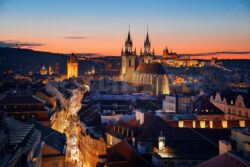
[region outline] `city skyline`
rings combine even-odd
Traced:
[[[250,39],[250,24],[249,20],[250,14],[250,5],[249,0],[239,0],[203,1],[201,2],[196,0],[184,1],[180,0],[174,1],[152,1],[148,0],[144,1],[115,1],[111,0],[107,1],[74,1],[74,3],[66,0],[58,1],[32,1],[28,0],[25,4],[20,1],[14,0],[0,0],[0,16],[1,22],[0,37],[0,44],[8,44],[20,42],[21,46],[31,48],[35,50],[63,53],[68,53],[72,52],[81,53],[92,53],[104,55],[112,55],[119,56],[128,32],[128,26],[131,25],[131,33],[134,44],[138,52],[142,48],[146,35],[147,27],[149,24],[149,33],[151,42],[157,55],[161,55],[166,46],[176,52],[182,54],[191,54],[213,52],[239,52],[236,54],[224,54],[219,58],[249,58],[249,54],[241,52],[250,52],[250,47],[249,43]],[[206,59],[211,57],[204,56]]]

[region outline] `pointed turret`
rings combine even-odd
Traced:
[[[147,33],[146,38],[144,42],[144,54],[150,54],[151,52],[150,48],[151,50],[151,43],[149,38],[148,27],[147,28]]]
[[[130,31],[130,27],[129,25],[129,29],[127,38],[125,44],[125,52],[130,53],[132,52],[133,43],[131,38]]]
[[[148,29],[147,32],[145,43],[150,45],[149,34],[148,33]]]
[[[123,52],[123,48],[122,46],[121,53],[122,55],[124,51]]]

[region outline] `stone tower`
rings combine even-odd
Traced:
[[[122,59],[121,79],[121,81],[133,82],[133,75],[135,71],[137,63],[136,60],[136,50],[133,51],[133,44],[130,33],[130,29],[129,29],[127,38],[125,42],[125,50],[122,49],[121,53]]]
[[[68,79],[73,77],[77,78],[78,76],[78,62],[77,58],[73,53],[70,57],[69,61],[67,63],[67,77]]]

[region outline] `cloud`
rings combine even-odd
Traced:
[[[66,39],[78,40],[79,39],[85,39],[89,37],[81,36],[69,36],[67,37],[63,37]]]
[[[78,56],[84,56],[88,57],[101,56],[101,54],[99,53],[89,53],[85,52],[87,53],[74,52],[75,55]],[[69,53],[66,55],[70,55],[69,56],[73,53]]]
[[[40,46],[44,46],[46,44],[38,43],[26,42],[12,41],[6,40],[8,41],[0,41],[0,47],[6,47],[15,48],[19,47],[23,48],[21,47],[28,48],[36,47]]]
[[[250,54],[250,51],[222,51],[220,52],[213,52],[201,53],[187,54],[180,54],[180,55],[195,56],[211,56],[215,55],[228,54],[233,54],[231,55],[235,54],[233,55],[237,54],[235,55],[241,55]]]

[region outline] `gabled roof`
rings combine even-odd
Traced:
[[[194,106],[195,113],[201,115],[206,115],[213,114],[224,115],[224,112],[222,111],[210,102],[209,98],[205,97],[199,97],[197,101],[195,101]]]
[[[130,167],[151,167],[152,165],[147,161],[138,153],[125,141],[122,141],[119,143],[107,150],[108,156],[108,163],[117,162],[121,161],[126,163]]]
[[[221,155],[219,155],[213,158],[201,163],[195,167],[249,167],[250,165],[250,163],[243,159],[232,153],[228,152]]]
[[[31,96],[8,96],[4,97],[4,98],[0,100],[0,104],[3,105],[23,105],[30,104],[43,105],[43,103],[35,98]]]
[[[35,123],[35,129],[41,131],[41,140],[43,141],[48,145],[54,148],[60,152],[62,154],[60,155],[65,155],[67,153],[65,152],[66,146],[66,138],[65,134],[63,134],[49,127],[43,125],[39,123]]]
[[[84,123],[87,127],[93,126],[97,126],[101,124],[101,115],[98,111],[97,105],[96,107],[95,105],[97,104],[92,104],[94,105],[90,105],[85,107],[80,110],[78,114],[80,117],[80,121]]]
[[[250,109],[250,93],[238,92],[232,91],[231,89],[227,89],[227,90],[220,92],[219,93],[223,101],[224,97],[229,105],[230,103],[231,105],[231,101],[233,101],[235,103],[237,97],[240,95],[243,97],[244,103],[248,109],[249,107]],[[216,91],[213,95],[214,98],[216,94]]]
[[[176,139],[197,140],[204,140],[208,139],[216,143],[220,140],[223,139],[227,139],[230,135],[230,130],[226,129],[206,129],[194,128],[196,129],[188,128],[178,128],[171,126],[171,122],[167,122],[158,116],[153,114],[145,113],[144,118],[144,122],[139,128],[138,138],[158,138],[158,137],[161,133],[161,131],[165,137],[166,135],[166,139]]]

